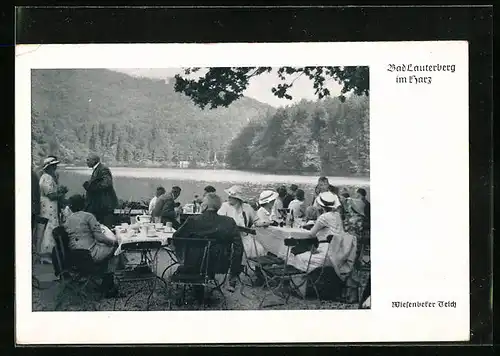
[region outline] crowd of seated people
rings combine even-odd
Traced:
[[[278,221],[284,217],[282,211],[286,210],[304,222],[303,227],[309,230],[310,237],[316,238],[320,241],[325,240],[327,236],[334,235],[330,244],[318,244],[317,248],[289,255],[289,264],[300,270],[309,272],[321,266],[327,256],[335,272],[337,278],[330,283],[341,285],[352,271],[356,254],[356,242],[362,232],[369,229],[369,214],[370,206],[366,196],[366,191],[361,188],[357,190],[355,198],[349,198],[347,191],[339,192],[338,188],[331,185],[326,177],[319,177],[314,198],[311,206],[306,206],[304,190],[293,184],[289,187],[281,186],[274,190],[270,189],[262,191],[259,196],[257,210],[247,203],[241,186],[236,185],[224,190],[227,195],[227,200],[222,202],[217,214],[231,218],[237,226],[249,228],[264,228],[270,226],[278,226]],[[245,257],[254,257],[268,254],[265,249],[256,239],[241,230],[237,238],[243,248],[239,250],[237,259],[238,269],[232,272],[229,283],[229,289],[233,291],[238,279],[239,266],[244,263]],[[218,197],[212,186],[205,190],[204,196]],[[257,279],[256,284],[262,283],[262,277],[256,268]],[[189,219],[185,224],[194,224]]]
[[[302,271],[309,272],[321,266],[324,260],[330,261],[336,275],[335,284],[341,285],[352,270],[356,253],[356,239],[370,230],[370,206],[365,189],[357,189],[353,198],[346,189],[341,191],[336,187],[331,185],[326,177],[320,177],[314,191],[312,202],[307,205],[305,191],[295,184],[289,186],[281,185],[275,189],[266,189],[259,194],[256,206],[252,206],[245,197],[241,186],[236,185],[224,190],[227,199],[223,202],[213,186],[206,186],[201,197],[195,197],[195,202],[199,207],[199,216],[193,216],[181,223],[180,217],[182,208],[177,200],[183,190],[176,185],[169,191],[162,187],[158,187],[149,205],[149,212],[156,222],[171,223],[176,232],[173,237],[186,237],[193,236],[209,238],[218,235],[234,241],[236,248],[228,285],[229,291],[234,291],[246,258],[266,255],[268,251],[252,236],[237,227],[254,228],[264,228],[275,225],[284,218],[284,211],[303,222],[302,227],[309,230],[309,235],[319,241],[325,240],[327,236],[334,235],[330,244],[318,244],[316,248],[298,253],[292,253],[288,256],[289,264]],[[84,212],[85,200],[83,196],[72,196],[69,200],[69,212],[65,218],[64,225],[69,235],[71,248],[87,249],[96,263],[109,259],[109,274],[103,282],[110,296],[115,293],[113,284],[112,271],[117,262],[112,257],[116,248],[116,240],[107,235],[107,231],[90,212]],[[257,285],[263,281],[257,269]],[[47,161],[47,167],[54,166],[56,161]]]

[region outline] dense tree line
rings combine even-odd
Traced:
[[[312,172],[333,175],[369,175],[369,98],[365,96],[350,95],[345,101],[335,98],[327,98],[321,101],[313,102],[304,100],[294,105],[283,108],[268,116],[265,120],[248,124],[232,142],[229,148],[227,159],[228,164],[235,169],[251,169],[272,172],[289,173]]]
[[[212,161],[216,155],[220,161],[232,139],[247,123],[261,118],[274,111],[272,107],[249,98],[243,98],[229,107],[212,110],[202,110],[183,95],[174,91],[173,83],[145,78],[135,78],[122,73],[98,69],[81,70],[32,70],[32,157],[35,165],[48,154],[55,154],[65,163],[82,164],[90,151],[98,152],[108,164],[139,165],[147,163],[164,164],[174,164],[179,160]]]

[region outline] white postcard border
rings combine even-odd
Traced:
[[[463,41],[433,42],[286,43],[274,44],[160,44],[21,45],[16,47],[16,128],[15,132],[16,210],[16,342],[21,344],[168,343],[271,343],[464,341],[469,339],[469,266],[468,43]],[[262,66],[366,65],[370,67],[371,186],[372,220],[372,310],[364,310],[177,312],[31,312],[31,249],[29,237],[30,173],[31,68],[159,68],[225,66]],[[455,65],[455,72],[388,72],[388,64]],[[454,301],[457,307],[411,308],[392,308],[394,302]],[[412,75],[432,77],[432,84],[396,83],[396,75],[407,76]]]

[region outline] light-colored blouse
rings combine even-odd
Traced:
[[[267,211],[264,207],[260,207],[257,212],[258,224],[261,225],[270,224],[271,222],[271,212]]]
[[[289,264],[301,270],[309,272],[316,268],[320,267],[325,263],[332,266],[341,280],[345,281],[352,271],[355,262],[357,241],[355,236],[344,231],[340,214],[337,211],[324,213],[320,216],[311,230],[311,235],[317,237],[319,241],[325,240],[328,235],[333,235],[332,241],[328,244],[324,243],[319,245],[317,252],[313,254],[307,252],[297,255],[289,254]]]
[[[149,214],[152,215],[153,211],[154,210],[157,199],[158,199],[157,196],[154,196],[151,200],[149,204]]]
[[[218,215],[226,216],[231,217],[235,221],[238,226],[247,227],[251,227],[258,219],[258,218],[253,208],[247,203],[243,203],[239,206],[234,206],[229,204],[229,202],[224,202],[218,212]]]
[[[306,208],[305,203],[306,202],[295,199],[290,202],[289,207],[290,211],[294,213],[293,214],[294,218],[301,218],[305,217],[305,212]]]
[[[98,241],[103,241],[110,240],[104,235],[100,224],[92,213],[82,211],[78,211],[68,216],[64,225],[69,237],[69,249],[82,249],[91,250]]]

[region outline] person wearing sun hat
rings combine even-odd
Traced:
[[[235,221],[237,226],[246,227],[248,228],[253,226],[258,222],[258,218],[254,210],[245,200],[242,187],[238,185],[235,185],[223,191],[228,195],[228,200],[222,204],[218,212],[219,215],[231,217]],[[255,249],[253,238],[246,233],[241,232],[241,237],[244,249],[247,257],[254,257],[262,255],[266,253],[261,245],[257,244],[257,252]],[[229,282],[229,290],[233,292],[236,284],[236,276],[234,276]]]
[[[229,216],[229,217],[233,218],[238,226],[247,227],[252,227],[257,220],[257,217],[254,210],[245,200],[242,187],[238,185],[233,186],[223,191],[228,195],[228,200],[224,202],[218,212],[219,215]]]
[[[270,225],[272,221],[271,216],[274,204],[279,195],[278,192],[271,190],[265,190],[260,194],[258,202],[260,207],[257,212],[258,221],[255,224],[255,226],[265,227]]]
[[[51,258],[52,250],[55,244],[52,234],[53,229],[60,225],[59,216],[59,211],[58,202],[64,192],[59,190],[56,171],[57,166],[60,162],[55,156],[49,156],[43,161],[42,174],[39,181],[40,193],[40,216],[49,220],[48,221],[43,237],[37,243],[37,252],[41,262],[44,263],[52,263]]]
[[[324,213],[319,217],[310,231],[310,237],[315,237],[320,241],[326,240],[327,236],[334,235],[330,244],[319,244],[317,249],[311,253],[310,251],[295,255],[290,253],[288,263],[301,271],[310,272],[317,268],[321,267],[327,256],[327,263],[333,267],[336,275],[335,280],[329,281],[331,287],[336,289],[336,292],[340,293],[342,285],[351,273],[353,268],[356,254],[356,237],[344,231],[341,217],[339,211],[341,204],[337,195],[329,191],[320,193],[316,199],[316,203],[323,209]]]

